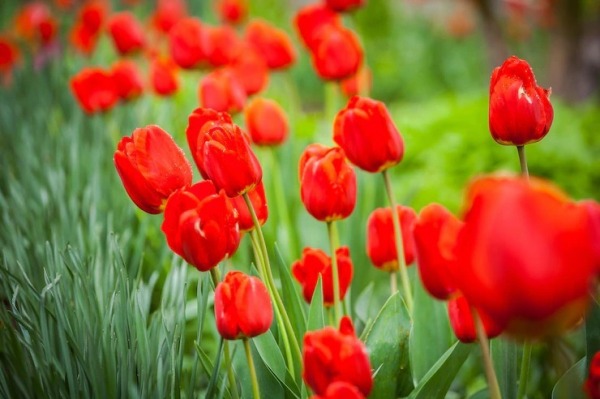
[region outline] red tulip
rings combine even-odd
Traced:
[[[268,82],[269,74],[268,66],[264,58],[252,47],[248,45],[242,45],[238,48],[238,52],[229,66],[231,71],[244,88],[248,96],[255,94],[263,90],[266,86]]]
[[[12,72],[14,68],[21,59],[21,54],[19,49],[13,41],[9,38],[0,34],[0,82],[3,82],[9,84],[12,76]]]
[[[419,272],[421,280],[426,290],[434,297],[441,300],[447,300],[457,290],[453,275],[456,260],[455,249],[457,235],[461,228],[463,223],[442,206],[437,204],[430,204],[422,209],[419,215],[418,220],[414,228],[414,238]]]
[[[166,96],[172,95],[177,91],[179,87],[178,70],[176,65],[169,57],[162,57],[155,57],[151,60],[150,69],[150,79],[153,90],[159,95]]]
[[[356,176],[354,170],[346,161],[343,150],[338,147],[328,148],[319,144],[312,144],[306,148],[299,161],[299,172],[301,191],[301,199],[308,212],[318,220],[327,222],[347,218],[354,209],[356,201]]]
[[[83,68],[77,75],[73,76],[70,82],[71,89],[81,107],[88,113],[100,112],[109,110],[116,104],[119,99],[119,90],[110,73],[98,68]]]
[[[187,69],[196,68],[206,61],[207,48],[208,42],[206,39],[206,35],[204,28],[199,19],[190,17],[179,20],[169,31],[169,45],[171,56],[175,63],[182,68]]]
[[[590,363],[588,374],[587,378],[584,384],[585,391],[590,399],[600,399],[600,351],[595,353]]]
[[[590,285],[600,269],[600,205],[593,202],[573,203],[560,190],[548,183],[537,179],[486,177],[475,181],[469,186],[464,224],[457,237],[457,272],[459,288],[470,303],[488,315],[498,324],[507,326],[507,331],[516,336],[532,337],[553,335],[573,327],[581,321],[588,305]]]
[[[252,190],[248,191],[248,196],[256,213],[258,221],[261,226],[267,221],[268,215],[268,211],[267,202],[265,194],[263,182],[261,180]],[[254,229],[254,224],[249,210],[243,197],[240,196],[232,198],[233,204],[239,215],[239,227],[241,232],[246,232]]]
[[[87,0],[77,14],[76,21],[71,30],[69,35],[69,39],[72,45],[78,50],[85,54],[90,54],[95,48],[103,26],[104,22],[106,18],[107,8],[104,2],[99,0]]]
[[[365,397],[360,391],[360,390],[350,383],[344,382],[335,382],[328,386],[326,391],[324,395],[314,395],[309,399],[365,399]]]
[[[200,105],[204,108],[209,108],[221,112],[237,113],[243,109],[247,98],[245,90],[241,83],[229,68],[223,68],[214,71],[204,76],[200,82],[198,93]]]
[[[248,11],[248,7],[247,0],[218,0],[216,3],[216,10],[221,20],[221,21],[233,24],[237,24],[241,22],[247,15]]]
[[[366,67],[363,67],[357,71],[357,73],[341,81],[341,90],[344,95],[349,98],[362,93],[367,93],[370,91],[372,84],[372,75],[370,70]]]
[[[287,138],[289,131],[289,124],[284,110],[273,100],[261,98],[257,97],[250,102],[245,109],[245,120],[247,129],[253,141],[256,145],[269,146],[281,145]]]
[[[401,136],[390,116],[386,107],[383,103],[369,98],[354,96],[348,103],[346,107],[337,114],[334,124],[334,141],[343,148],[346,155],[351,162],[365,171],[374,173],[382,171],[400,162],[404,153],[404,144]]]
[[[367,253],[371,261],[377,268],[390,272],[399,270],[398,257],[395,241],[391,208],[376,208],[370,215],[367,222],[367,240],[366,247]],[[400,205],[396,205],[396,211],[400,219],[402,239],[404,246],[404,254],[406,265],[410,265],[414,261],[415,253],[415,247],[413,235],[413,229],[416,223],[416,214],[413,209]]]
[[[190,116],[186,133],[191,152],[198,167],[203,177],[211,179],[218,188],[224,189],[229,197],[235,197],[247,192],[256,186],[262,180],[262,169],[247,139],[237,125],[233,124],[229,115],[205,108],[198,108]]]
[[[308,247],[303,250],[302,259],[295,261],[292,265],[292,274],[301,285],[304,298],[307,303],[311,303],[318,279],[321,277],[323,290],[323,299],[325,306],[332,306],[334,302],[333,276],[331,259],[324,251]],[[336,257],[338,268],[340,295],[342,301],[351,283],[353,275],[353,267],[348,248],[344,246],[336,249]]]
[[[217,67],[231,63],[239,51],[241,45],[241,41],[236,32],[231,26],[226,25],[214,27],[205,25],[204,28],[207,42],[206,53],[207,62],[210,66]]]
[[[339,331],[331,327],[326,327],[320,330],[307,332],[304,337],[303,360],[303,379],[317,395],[326,395],[329,387],[334,383],[343,382],[348,383],[356,387],[364,396],[368,396],[372,388],[373,381],[371,367],[368,354],[365,345],[356,337],[351,320],[347,316],[341,319]]]
[[[295,62],[296,56],[295,50],[289,37],[285,32],[261,20],[254,20],[247,25],[245,35],[246,40],[263,56],[267,64],[270,69],[281,69],[289,67]]]
[[[323,4],[319,3],[314,3],[303,7],[299,10],[294,19],[294,24],[305,46],[310,49],[314,49],[319,32],[324,26],[330,25],[341,25],[341,21],[339,15]]]
[[[144,211],[151,214],[156,214],[163,211],[166,201],[174,192],[191,184],[192,180],[192,169],[183,152],[176,144],[171,136],[159,127],[154,125],[134,130],[131,137],[123,137],[119,143],[114,156],[114,161],[117,171],[128,194],[135,204]]]
[[[239,245],[240,237],[237,214],[230,200],[222,191],[218,192],[213,183],[209,180],[205,180],[185,189],[176,192],[168,199],[164,212],[164,218],[161,228],[166,237],[169,247],[177,254],[200,271],[207,271],[218,265],[222,260],[234,254]]]
[[[461,342],[468,343],[474,342],[477,338],[477,336],[471,307],[463,295],[451,299],[448,303],[448,313],[451,326],[456,336]],[[490,339],[494,338],[502,333],[502,328],[486,315],[480,311],[477,311],[483,325],[486,336]]]
[[[350,11],[363,6],[366,0],[325,0],[325,3],[328,7],[337,12],[345,12]]]
[[[215,290],[214,306],[217,329],[224,339],[231,340],[242,338],[251,338],[262,334],[268,331],[273,319],[273,311],[270,297],[266,287],[262,281],[256,277],[248,276],[239,271],[229,271],[222,282],[218,284]]]
[[[125,11],[119,13],[113,14],[108,21],[108,30],[116,48],[121,55],[125,55],[142,49],[145,43],[143,27],[131,12]]]
[[[127,60],[121,60],[112,65],[111,72],[112,76],[115,81],[118,90],[119,96],[122,100],[129,100],[140,96],[143,91],[143,81],[139,70],[137,66],[133,61]]]
[[[527,62],[516,57],[512,56],[493,71],[490,84],[489,121],[489,125],[492,136],[498,143],[506,145],[515,145],[520,146],[541,140],[548,132],[553,120],[553,109],[549,99],[550,91],[537,86],[533,71]]]
[[[339,80],[347,78],[357,73],[362,63],[363,57],[363,50],[356,34],[352,31],[340,25],[329,24],[321,29],[315,39],[314,46],[311,50],[312,60],[315,70],[322,79],[327,80]]]
[[[15,18],[15,29],[18,36],[33,44],[38,44],[46,45],[53,41],[57,32],[57,23],[55,19],[52,15],[48,6],[40,1],[34,1],[22,7]]]
[[[176,25],[178,21],[186,17],[187,13],[186,4],[185,0],[158,0],[156,6],[155,10],[151,17],[151,24],[159,31],[168,34],[172,28]]]

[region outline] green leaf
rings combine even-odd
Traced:
[[[306,331],[306,318],[301,297],[297,292],[290,272],[290,269],[285,262],[281,253],[277,245],[275,245],[275,251],[277,255],[279,270],[279,275],[282,287],[282,299],[284,303],[293,328],[300,340]]]
[[[554,387],[552,393],[552,399],[584,399],[587,397],[582,389],[583,385],[586,368],[586,359],[585,357],[581,359],[568,370],[563,375],[558,381]]]
[[[322,281],[321,276],[319,276],[313,295],[309,309],[308,316],[308,323],[307,327],[309,331],[317,330],[323,328],[325,325],[322,285]]]
[[[490,345],[493,364],[496,372],[500,389],[503,399],[512,399],[516,398],[518,389],[518,381],[517,364],[520,363],[518,344],[510,340],[506,339],[497,338],[491,340]]]
[[[365,332],[365,342],[370,354],[371,366],[377,371],[374,380],[374,386],[370,397],[377,398],[393,398],[408,394],[413,387],[408,354],[409,347],[408,343],[411,325],[410,319],[404,303],[398,292],[388,299],[373,322]]]
[[[355,309],[355,314],[359,320],[366,324],[369,320],[369,316],[370,312],[373,307],[373,295],[374,283],[370,282],[360,294],[356,300]]]
[[[271,331],[270,330],[263,334],[253,338],[252,342],[261,359],[270,372],[275,376],[284,387],[289,395],[296,398],[299,398],[300,390],[287,371],[285,361],[280,349]]]
[[[407,397],[410,399],[429,399],[444,398],[459,370],[470,354],[474,346],[456,342],[435,364],[422,379],[412,393]]]
[[[600,305],[593,296],[591,302],[592,303],[591,308],[588,312],[586,319],[585,331],[586,333],[587,369],[593,357],[600,349]]]

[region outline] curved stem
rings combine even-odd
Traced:
[[[528,342],[524,342],[523,351],[519,382],[517,397],[517,399],[522,399],[526,396],[527,385],[529,373],[530,363],[532,348],[532,344]]]
[[[490,399],[500,399],[502,398],[494,367],[491,359],[488,339],[483,326],[480,316],[475,308],[471,308],[471,312],[476,332],[477,338],[481,348],[485,371],[489,391]]]
[[[334,307],[335,322],[335,326],[338,326],[340,321],[343,314],[340,301],[339,270],[338,272],[337,256],[336,252],[337,248],[335,243],[334,232],[333,234],[334,226],[334,222],[332,221],[327,223],[328,234],[330,243],[332,271],[333,283]]]
[[[524,145],[518,145],[517,148],[520,163],[521,171],[522,176],[529,178],[529,174],[528,169],[525,152],[525,148]]]
[[[244,338],[243,341],[246,355],[248,363],[252,383],[253,395],[254,399],[261,399],[260,393],[259,386],[253,359],[249,342],[249,338]]]
[[[382,172],[389,204],[392,210],[392,217],[398,261],[400,276],[403,289],[403,295],[406,302],[409,313],[412,317],[413,303],[412,293],[408,276],[406,263],[405,259],[403,241],[401,233],[399,216],[396,210],[396,205],[390,179],[386,169]],[[394,286],[392,283],[392,289]]]

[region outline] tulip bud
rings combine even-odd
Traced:
[[[108,30],[111,35],[114,44],[120,55],[125,55],[142,49],[145,43],[144,32],[142,27],[139,22],[132,13],[126,11],[124,12],[116,13],[108,20]]]
[[[284,31],[273,26],[262,20],[254,20],[247,25],[245,35],[246,40],[263,56],[267,64],[270,69],[282,69],[291,66],[295,61],[296,57],[296,53],[289,37]]]
[[[175,93],[179,89],[178,70],[176,65],[170,58],[162,57],[156,57],[151,60],[150,67],[150,82],[155,93],[162,96],[169,96]]]
[[[209,108],[221,112],[226,112],[235,113],[242,110],[246,101],[246,92],[243,86],[229,68],[215,70],[204,76],[200,82],[198,93],[200,105],[204,108]]]
[[[229,67],[231,71],[239,82],[244,87],[245,91],[248,96],[255,94],[263,90],[267,85],[269,78],[269,68],[264,58],[259,52],[249,45],[242,45],[238,48],[238,52],[234,57]]]
[[[263,146],[273,146],[282,144],[287,139],[289,128],[287,117],[284,110],[280,107],[278,103],[272,100],[257,97],[250,102],[245,109],[245,116],[246,126],[252,140],[256,145]]]
[[[316,3],[305,6],[299,10],[294,19],[295,26],[305,46],[310,49],[315,48],[317,38],[320,30],[327,25],[341,25],[340,16],[324,4]]]
[[[330,24],[321,28],[315,38],[313,46],[311,49],[312,60],[315,70],[322,79],[327,80],[339,80],[347,78],[357,73],[363,61],[363,50],[356,34],[352,31],[340,25]]]
[[[111,72],[112,76],[115,81],[118,91],[120,99],[127,101],[139,97],[143,91],[143,81],[139,70],[137,66],[133,61],[125,60],[121,60],[112,65]]]
[[[182,68],[187,69],[196,68],[206,61],[207,47],[208,41],[206,40],[204,28],[199,19],[191,17],[187,17],[180,20],[173,26],[169,32],[169,47],[171,56],[174,62]]]
[[[248,11],[248,7],[247,0],[218,0],[216,3],[216,9],[217,13],[222,21],[227,23],[236,24],[240,23],[246,18]]]
[[[185,0],[158,0],[155,7],[155,10],[151,17],[151,25],[160,32],[168,34],[172,28],[180,20],[187,16],[186,4]]]
[[[111,74],[99,68],[89,67],[91,68],[85,68],[71,78],[70,85],[71,89],[82,109],[87,113],[104,112],[110,110],[119,101],[119,90]]]

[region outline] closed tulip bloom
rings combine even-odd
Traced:
[[[168,200],[164,211],[164,218],[161,228],[166,237],[170,249],[183,258],[189,263],[201,271],[207,271],[218,265],[222,260],[233,255],[239,246],[240,236],[237,213],[228,197],[221,190],[219,193],[211,181],[207,180],[195,184],[190,187],[175,192]]]
[[[404,154],[404,145],[402,137],[391,118],[385,105],[381,102],[364,97],[354,96],[348,103],[346,107],[337,114],[334,124],[334,141],[343,148],[346,155],[353,164],[366,171],[374,173],[383,171],[395,165],[401,161]]]
[[[312,61],[317,74],[324,80],[339,80],[344,79],[356,74],[362,64],[363,58],[363,50],[356,34],[352,31],[342,26],[330,24],[322,28],[315,39],[314,47],[311,49]]]
[[[248,196],[256,213],[258,221],[261,226],[265,224],[268,218],[268,208],[263,183],[261,180],[252,190],[248,191]],[[245,232],[253,230],[255,228],[251,214],[243,197],[240,196],[232,198],[233,204],[239,215],[239,227],[241,232]]]
[[[221,21],[232,24],[237,24],[243,21],[246,17],[248,13],[248,4],[247,0],[218,0],[215,5],[217,13]]]
[[[350,383],[344,382],[335,382],[328,386],[326,391],[324,395],[315,395],[310,398],[312,399],[364,399],[365,397],[360,391],[359,389]]]
[[[267,64],[270,69],[281,69],[289,67],[295,62],[296,54],[290,38],[285,32],[261,20],[254,20],[247,25],[245,33],[245,39],[251,45],[263,56]]]
[[[549,132],[553,119],[553,109],[549,99],[550,91],[537,85],[535,77],[531,68],[527,62],[516,57],[512,56],[493,71],[490,84],[489,117],[489,127],[493,138],[500,144],[521,146],[539,141]]]
[[[356,336],[351,320],[346,316],[341,319],[339,330],[332,327],[326,327],[320,330],[307,332],[304,337],[303,344],[303,378],[309,387],[318,395],[326,395],[328,390],[329,386],[337,382],[344,382],[355,386],[364,396],[368,396],[372,388],[373,382],[370,362],[366,347]]]
[[[395,241],[391,208],[376,208],[370,215],[367,222],[367,240],[366,245],[367,253],[372,263],[378,268],[388,272],[398,271],[399,267],[397,251]],[[413,235],[413,230],[416,223],[416,214],[414,210],[408,207],[397,205],[396,209],[400,222],[404,250],[404,254],[406,265],[410,265],[414,261],[415,255],[415,247]]]
[[[119,101],[119,90],[110,73],[99,68],[92,67],[83,69],[71,78],[70,85],[72,91],[79,104],[84,111],[88,113],[102,112],[110,110]]]
[[[168,96],[174,94],[179,89],[178,69],[176,64],[168,57],[155,57],[151,60],[150,67],[150,83],[155,93],[162,96]]]
[[[183,69],[190,69],[198,67],[206,62],[208,42],[205,35],[204,28],[199,19],[190,17],[187,17],[180,20],[173,26],[169,32],[169,47],[171,56],[174,62]]]
[[[456,257],[455,253],[456,239],[463,223],[440,204],[430,204],[423,208],[420,213],[413,231],[416,251],[417,263],[421,280],[426,290],[434,297],[441,300],[447,300],[457,289],[454,280],[453,273],[456,267]]]
[[[69,34],[69,39],[71,43],[76,49],[84,54],[90,54],[95,48],[103,26],[105,22],[107,12],[106,5],[102,0],[91,0],[84,3],[78,13],[74,24]]]
[[[23,6],[15,16],[15,28],[17,35],[34,45],[40,44],[45,45],[49,44],[55,38],[57,30],[57,23],[50,10],[47,4],[41,1],[34,1]]]
[[[584,386],[585,391],[590,399],[600,399],[600,351],[595,353],[590,363],[588,374]]]
[[[133,61],[127,60],[121,60],[114,63],[111,69],[112,76],[115,81],[118,90],[119,96],[122,100],[130,100],[139,97],[143,91],[143,82],[141,74],[137,66]]]
[[[354,170],[346,161],[343,150],[338,147],[329,148],[319,144],[311,144],[306,148],[299,161],[299,170],[301,193],[301,199],[308,212],[318,220],[328,222],[343,219],[349,216],[354,209],[356,202],[356,176]]]
[[[301,285],[304,298],[307,303],[311,303],[319,277],[321,276],[323,292],[323,301],[325,306],[332,306],[334,302],[333,275],[331,259],[324,251],[308,247],[303,250],[301,259],[294,262],[291,269],[292,274]],[[348,247],[344,246],[336,249],[336,257],[338,268],[340,292],[340,300],[343,300],[352,280],[353,274],[353,266]]]
[[[336,25],[341,25],[341,21],[339,15],[324,4],[318,3],[314,3],[305,6],[299,10],[294,19],[294,25],[304,44],[307,48],[311,49],[315,48],[316,40],[321,29],[326,26],[331,24]]]
[[[457,338],[464,343],[470,343],[476,341],[477,336],[471,307],[463,295],[457,297],[450,300],[447,305],[448,307],[448,314],[451,326]],[[498,325],[486,315],[480,311],[477,311],[483,325],[486,336],[490,339],[494,338],[502,333],[502,327]]]
[[[154,12],[151,17],[151,25],[160,32],[168,34],[172,28],[176,25],[178,21],[186,17],[187,13],[186,4],[185,0],[158,0]]]
[[[573,203],[560,190],[548,183],[537,179],[486,177],[474,181],[468,189],[464,225],[457,237],[457,271],[459,288],[470,303],[490,316],[496,323],[506,325],[506,331],[516,336],[537,337],[558,334],[577,325],[585,314],[589,299],[589,290],[593,280],[598,274],[600,263],[600,243],[598,228],[600,221],[600,205],[594,202]]]
[[[219,67],[231,63],[239,51],[238,49],[242,44],[234,28],[227,25],[213,27],[205,25],[204,27],[207,43],[207,49],[206,56],[208,64],[213,67]]]
[[[199,101],[202,108],[209,108],[219,112],[237,113],[243,109],[247,98],[245,89],[232,71],[228,68],[224,68],[215,70],[204,76],[200,82],[198,91]]]
[[[256,97],[249,103],[245,109],[245,118],[246,126],[252,140],[256,145],[263,146],[273,146],[282,144],[287,138],[289,131],[289,126],[286,113],[278,103],[273,100]]]
[[[229,197],[234,197],[244,194],[256,186],[262,180],[262,168],[247,139],[238,126],[232,123],[231,117],[227,114],[204,108],[198,108],[190,115],[188,127],[186,133],[193,157],[203,177],[212,180],[219,189],[224,189]]]
[[[266,287],[262,281],[256,277],[249,276],[239,271],[229,271],[222,282],[218,284],[215,290],[214,307],[218,333],[225,339],[232,340],[243,338],[251,338],[262,334],[268,331],[273,319],[272,303]]]
[[[13,40],[6,36],[0,35],[0,83],[4,83],[6,84],[10,83],[13,69],[17,65],[21,58],[21,54],[19,49],[16,45]]]
[[[123,137],[119,143],[114,156],[114,163],[124,186],[131,199],[141,209],[148,213],[155,214],[162,212],[164,208],[166,200],[176,191],[191,184],[192,180],[192,171],[191,166],[185,157],[183,150],[178,147],[171,136],[159,127],[154,125],[134,130],[131,137]]]
[[[263,56],[251,46],[247,44],[242,44],[238,49],[238,51],[229,65],[230,70],[234,74],[236,78],[244,88],[247,96],[258,93],[266,87],[269,79],[269,68]]]
[[[328,7],[337,12],[347,12],[363,6],[366,0],[325,0],[325,3]]]
[[[140,23],[131,12],[124,11],[111,16],[108,22],[108,30],[111,36],[116,49],[122,55],[130,54],[130,53],[141,50],[145,45],[144,31]]]

